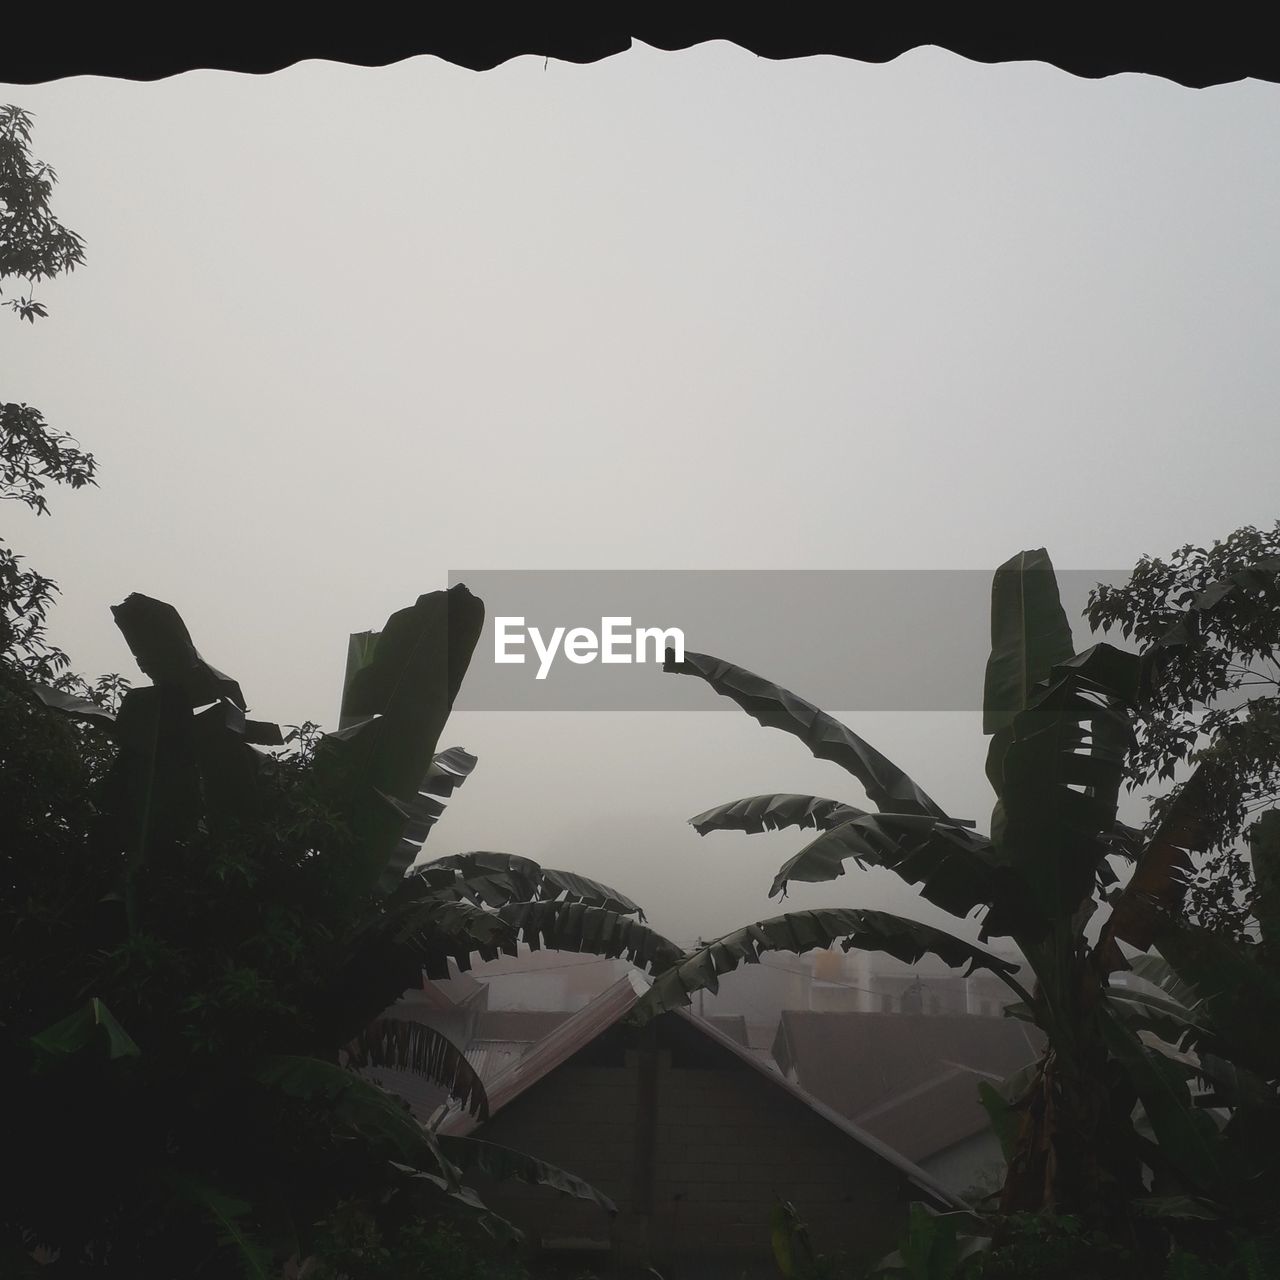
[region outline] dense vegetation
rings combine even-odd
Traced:
[[[818,757],[844,766],[876,807],[871,813],[841,799],[796,794],[753,796],[723,804],[690,820],[699,832],[814,827],[821,833],[780,868],[770,893],[784,894],[789,881],[834,881],[848,862],[891,869],[933,904],[961,920],[977,913],[981,940],[1009,938],[1025,958],[1035,982],[1028,989],[1013,965],[959,936],[887,913],[840,906],[774,916],[709,942],[658,978],[643,1005],[648,1014],[679,1004],[722,974],[771,950],[801,951],[826,946],[881,950],[910,963],[932,952],[950,965],[991,969],[1018,998],[1008,1011],[1039,1026],[1048,1046],[1037,1067],[1001,1090],[982,1085],[983,1098],[1007,1153],[1008,1171],[990,1229],[998,1257],[1009,1252],[1019,1214],[1059,1215],[1114,1243],[1117,1275],[1138,1263],[1155,1275],[1192,1247],[1229,1259],[1242,1233],[1274,1258],[1280,1194],[1280,969],[1275,922],[1276,827],[1270,819],[1253,827],[1256,880],[1247,903],[1232,904],[1238,928],[1212,928],[1187,917],[1186,897],[1197,859],[1242,833],[1248,798],[1271,785],[1248,772],[1232,736],[1238,723],[1251,725],[1250,752],[1275,767],[1277,743],[1258,745],[1270,710],[1202,720],[1205,748],[1166,747],[1172,765],[1190,754],[1193,771],[1160,805],[1144,830],[1128,828],[1117,816],[1121,787],[1162,762],[1160,726],[1171,702],[1182,708],[1176,673],[1200,673],[1199,698],[1214,691],[1205,670],[1231,673],[1230,664],[1201,650],[1267,653],[1280,637],[1280,561],[1263,557],[1184,594],[1139,655],[1099,643],[1076,655],[1048,555],[1042,550],[1020,553],[996,571],[992,592],[992,643],[983,701],[988,777],[996,796],[989,837],[950,817],[908,775],[842,723],[783,688],[724,661],[696,653],[668,658],[667,671],[698,676],[764,724],[795,735]],[[1128,970],[1147,980],[1146,988],[1113,985],[1111,975]],[[1241,532],[1234,545],[1252,548],[1258,540]],[[1123,886],[1115,863],[1134,864]]]
[[[480,632],[484,607],[464,588],[427,594],[351,643],[338,730],[255,721],[239,683],[204,661],[172,606],[134,594],[112,611],[146,684],[81,676],[46,634],[57,587],[0,543],[0,1082],[6,1098],[6,1192],[0,1200],[0,1269],[7,1275],[392,1277],[517,1275],[512,1231],[466,1185],[469,1170],[544,1183],[612,1211],[607,1196],[532,1155],[441,1136],[358,1072],[376,1064],[425,1074],[458,1105],[485,1114],[485,1088],[454,1045],[385,1013],[402,991],[523,942],[624,957],[656,976],[637,1016],[651,1017],[763,952],[843,945],[992,970],[1016,996],[1011,1012],[1043,1030],[1049,1047],[1031,1072],[983,1096],[1009,1160],[998,1201],[957,1217],[913,1213],[899,1250],[875,1275],[1229,1278],[1280,1274],[1280,823],[1272,806],[1280,791],[1280,525],[1140,562],[1128,584],[1095,591],[1087,618],[1140,647],[1132,653],[1103,642],[1076,654],[1046,552],[1020,552],[995,574],[984,717],[994,807],[988,836],[946,814],[915,781],[846,726],[771,682],[705,654],[670,663],[847,770],[874,807],[813,795],[752,796],[693,818],[698,831],[815,828],[819,835],[782,866],[771,889],[838,879],[848,862],[891,869],[956,920],[980,919],[978,942],[898,916],[845,905],[775,916],[685,952],[649,928],[638,905],[612,887],[505,853],[422,856],[432,826],[477,762],[440,741]],[[34,286],[83,262],[83,242],[50,212],[55,173],[30,157],[30,116],[0,107],[0,280],[25,282],[6,305],[30,324],[48,316]],[[47,515],[51,488],[96,484],[96,460],[27,404],[0,402],[0,497]],[[772,1226],[780,1270],[793,1277],[837,1274],[806,1245],[800,1208],[782,1207]],[[1140,830],[1117,819],[1121,790],[1162,785]],[[1026,958],[1030,979],[983,944],[1007,937]]]

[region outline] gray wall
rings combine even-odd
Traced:
[[[617,1065],[602,1065],[597,1053],[566,1063],[509,1105],[474,1135],[540,1156],[588,1180],[616,1201],[620,1212],[612,1224],[595,1206],[535,1187],[509,1184],[478,1187],[486,1203],[548,1246],[594,1241],[601,1249],[611,1242],[618,1257],[652,1257],[668,1280],[675,1275],[713,1276],[719,1261],[734,1264],[726,1274],[776,1276],[770,1245],[770,1214],[778,1196],[794,1202],[820,1252],[860,1250],[877,1256],[891,1246],[910,1194],[900,1172],[687,1024],[669,1018],[660,1020],[652,1120],[652,1178],[646,1183],[642,1170],[646,1126],[641,1105],[640,1053],[620,1043]]]

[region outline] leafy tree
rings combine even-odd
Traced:
[[[83,262],[83,240],[62,225],[50,211],[49,202],[56,176],[51,167],[32,158],[29,149],[32,120],[28,113],[10,104],[0,107],[0,285],[14,278],[26,280],[29,292],[6,301],[15,314],[31,323],[48,312],[30,293],[37,282],[71,270]],[[96,463],[92,455],[81,451],[72,437],[52,430],[38,410],[24,403],[0,402],[0,500],[17,501],[40,514],[47,514],[46,486],[63,483],[74,489],[95,483]],[[57,588],[51,580],[23,565],[23,560],[0,540],[0,658],[34,678],[77,689],[84,697],[109,696],[110,688],[94,690],[70,674],[67,656],[46,641],[45,622]]]
[[[1248,923],[1254,888],[1241,842],[1251,821],[1280,798],[1280,583],[1280,521],[1270,531],[1244,527],[1208,548],[1185,545],[1165,559],[1143,556],[1124,585],[1100,584],[1091,594],[1086,615],[1094,630],[1116,630],[1148,651],[1137,707],[1137,739],[1126,769],[1131,787],[1171,781],[1182,765],[1195,765],[1194,782],[1184,777],[1164,794],[1150,798],[1153,824],[1161,821],[1187,785],[1197,788],[1206,855],[1195,869],[1188,902],[1192,915],[1205,925],[1241,936]]]
[[[14,105],[0,105],[0,282],[13,279],[26,280],[28,292],[5,302],[20,318],[31,322],[47,315],[47,309],[33,297],[35,284],[84,264],[83,240],[77,233],[63,226],[50,209],[50,198],[58,177],[52,167],[31,157],[30,151],[32,116]]]

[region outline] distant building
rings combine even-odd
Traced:
[[[993,975],[982,971],[967,978],[934,961],[909,966],[879,954],[854,951],[847,953],[834,948],[797,955],[782,953],[765,955],[759,964],[747,965],[720,978],[720,991],[695,996],[695,1009],[708,1015],[738,1015],[745,1018],[752,1046],[771,1046],[783,1011],[913,1013],[932,1016],[954,1014],[999,1018],[1012,997],[1007,987]],[[1019,957],[1012,954],[1003,957],[1019,963]]]
[[[574,1276],[585,1268],[604,1278],[631,1264],[654,1263],[664,1273],[715,1278],[776,1277],[769,1218],[778,1196],[793,1202],[820,1252],[850,1251],[871,1258],[891,1248],[912,1200],[944,1209],[956,1204],[939,1183],[909,1160],[799,1087],[745,1046],[745,1019],[713,1023],[681,1009],[636,1030],[624,1020],[647,983],[633,972],[558,1025],[487,1083],[492,1116],[484,1124],[456,1111],[442,1123],[441,1132],[467,1133],[535,1154],[584,1178],[615,1201],[620,1211],[612,1221],[593,1204],[522,1184],[474,1184],[487,1205],[524,1229],[549,1255],[572,1259]]]
[[[478,964],[472,971],[473,978],[481,980],[489,989],[488,1005],[490,1009],[572,1012],[582,1007],[623,976],[630,967],[625,961],[583,954],[542,950],[535,951],[522,947],[518,956],[502,956],[493,961]]]

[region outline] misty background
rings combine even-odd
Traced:
[[[84,77],[35,87],[0,85],[0,99],[36,112],[32,151],[59,171],[53,210],[86,240],[86,266],[38,289],[48,320],[0,325],[0,366],[8,398],[31,403],[98,457],[100,488],[52,496],[50,518],[6,510],[5,536],[64,592],[49,631],[83,673],[136,672],[108,608],[136,590],[174,603],[206,659],[239,678],[256,716],[335,725],[348,632],[371,628],[458,569],[990,569],[1019,549],[1046,545],[1059,568],[1106,571],[1277,517],[1280,378],[1280,87],[1251,82],[1195,91],[1139,75],[1085,81],[1040,64],[982,65],[926,48],[879,67],[826,57],[773,63],[716,42],[680,53],[635,49],[585,68],[523,57],[480,75],[427,57],[376,70],[310,62],[265,78],[203,71],[148,85]],[[430,838],[429,851],[504,850],[602,878],[644,903],[655,926],[684,942],[775,912],[766,886],[806,834],[695,836],[685,818],[738,795],[795,790],[860,799],[848,776],[685,679],[690,712],[459,712],[441,745],[465,745],[481,762]],[[977,712],[875,712],[847,719],[953,813],[986,823],[990,805]],[[788,905],[868,905],[943,920],[887,872],[854,872],[831,885],[795,888]],[[794,617],[795,656],[762,673],[806,695],[806,619]]]

